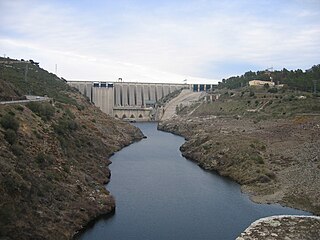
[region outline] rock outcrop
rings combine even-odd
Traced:
[[[254,240],[258,239],[261,240],[265,239],[280,240],[311,240],[320,239],[320,217],[308,216],[297,216],[284,215],[280,216],[275,216],[263,218],[256,221],[249,226],[236,240]]]

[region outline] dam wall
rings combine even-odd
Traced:
[[[171,93],[177,90],[184,89],[190,89],[190,91],[206,91],[212,88],[215,85],[201,84],[180,84],[158,83],[145,83],[123,82],[104,82],[82,81],[68,81],[69,86],[76,88],[92,102],[104,112],[114,117],[132,120],[149,120],[153,109],[157,101]]]

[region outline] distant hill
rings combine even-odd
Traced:
[[[270,76],[276,84],[286,84],[289,88],[296,89],[301,91],[305,91],[312,92],[314,88],[314,80],[317,80],[319,91],[320,89],[320,63],[307,70],[303,71],[301,69],[295,70],[290,71],[284,68],[280,71],[270,71],[266,70],[260,71],[255,72],[249,71],[240,76],[234,76],[227,79],[223,79],[221,83],[219,83],[219,87],[222,88],[234,89],[246,86],[250,80],[265,80],[270,81]]]

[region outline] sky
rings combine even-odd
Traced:
[[[166,82],[182,83],[185,78],[189,82],[215,83],[221,79],[251,71],[263,70],[272,67],[279,70],[284,68],[305,70],[320,63],[320,0],[170,0],[45,0],[0,0],[0,55],[18,59],[31,59],[40,62],[40,66],[58,75],[68,80],[114,81],[121,77],[125,81]]]

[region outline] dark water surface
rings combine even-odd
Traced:
[[[127,147],[115,154],[111,159],[112,163],[110,167],[112,174],[111,181],[107,187],[116,199],[116,212],[114,216],[97,222],[79,238],[85,240],[101,239],[120,240],[142,240],[146,239],[155,240],[173,239],[177,240],[196,239],[203,240],[208,239],[215,240],[235,239],[250,223],[259,218],[272,215],[289,214],[309,214],[301,211],[274,205],[255,204],[249,200],[247,195],[241,193],[239,185],[227,179],[201,169],[194,163],[182,157],[179,148],[184,142],[183,138],[167,133],[156,130],[156,123],[137,123],[136,126],[140,128],[148,138]]]

